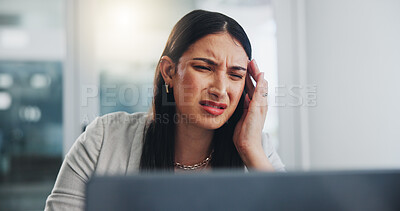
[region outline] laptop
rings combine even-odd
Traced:
[[[218,171],[210,173],[196,174],[140,174],[122,177],[93,177],[87,185],[86,211],[131,210],[279,210],[358,210],[362,211],[375,210],[381,211],[390,210],[400,210],[400,170],[380,170],[377,171],[312,172],[266,173],[257,172],[243,173],[228,171]]]

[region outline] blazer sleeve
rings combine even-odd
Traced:
[[[91,123],[87,126],[86,131],[79,136],[66,156],[62,164],[53,189],[46,201],[45,210],[66,210],[70,211],[77,210],[85,210],[85,190],[86,184],[95,170],[100,152],[103,142],[104,127],[101,118],[98,117]]]
[[[285,172],[285,166],[282,162],[271,141],[268,134],[263,132],[262,135],[262,143],[264,151],[275,170],[275,171],[280,172]]]

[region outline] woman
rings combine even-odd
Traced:
[[[248,37],[240,25],[232,19],[222,14],[200,10],[195,10],[186,15],[177,23],[172,31],[156,70],[155,78],[153,107],[151,112],[130,114],[119,112],[106,115],[95,120],[78,139],[65,158],[53,190],[46,203],[46,209],[82,209],[84,205],[84,192],[85,184],[93,174],[100,175],[128,174],[133,172],[157,170],[176,171],[204,171],[217,168],[234,168],[270,171],[284,171],[284,166],[262,129],[267,113],[267,83],[264,79],[264,74],[260,72],[254,60],[251,61],[251,47]],[[254,87],[250,77],[255,79],[257,87]]]

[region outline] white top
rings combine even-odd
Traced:
[[[147,113],[138,113],[130,114],[123,112],[117,112],[98,117],[86,127],[86,131],[79,136],[65,158],[62,165],[54,187],[46,202],[45,210],[84,210],[85,192],[85,187],[90,178],[93,174],[100,175],[125,175],[139,171],[139,167],[142,150],[143,140],[143,132],[147,117]],[[276,171],[285,171],[284,166],[269,139],[267,134],[262,133],[262,143],[265,152]]]

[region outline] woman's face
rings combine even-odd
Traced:
[[[177,70],[172,79],[171,84],[173,88],[176,103],[177,113],[185,118],[185,122],[207,129],[216,129],[220,127],[231,117],[237,106],[244,88],[248,62],[248,57],[240,43],[227,33],[220,33],[218,34],[210,34],[200,39],[190,46],[188,50],[181,57],[177,65]]]

